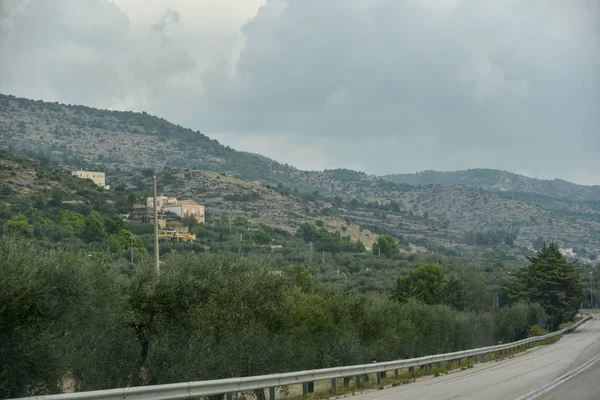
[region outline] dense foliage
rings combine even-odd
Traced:
[[[582,284],[578,273],[573,264],[567,262],[560,252],[557,244],[551,243],[547,246],[545,242],[538,254],[530,259],[530,264],[519,274],[518,281],[512,288],[512,297],[539,303],[544,309],[548,316],[548,324],[551,329],[556,329],[562,323],[572,320],[579,308],[582,297]]]
[[[58,392],[66,380],[73,378],[77,391],[130,385],[151,384],[218,378],[326,367],[368,362],[374,357],[381,361],[457,350],[523,338],[543,312],[539,307],[522,303],[483,312],[459,311],[445,305],[430,305],[414,300],[400,303],[383,296],[365,296],[318,283],[303,265],[294,265],[280,274],[261,257],[246,257],[232,254],[170,255],[162,262],[160,276],[155,275],[152,260],[142,260],[131,270],[123,271],[120,265],[101,253],[90,256],[86,253],[39,249],[34,242],[3,237],[0,241],[0,322],[0,395],[6,397]]]
[[[324,228],[317,228],[316,226],[309,223],[305,223],[300,225],[297,231],[296,236],[303,239],[307,243],[311,243],[316,251],[324,252],[331,252],[336,253],[340,252],[363,253],[366,251],[364,244],[359,241],[352,241],[350,237],[343,237],[338,231],[332,232]]]

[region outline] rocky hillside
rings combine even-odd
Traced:
[[[502,192],[520,192],[547,197],[565,199],[572,201],[600,201],[600,186],[590,186],[578,185],[561,179],[545,180],[532,178],[504,171],[489,169],[469,169],[469,170],[446,172],[428,171],[412,174],[397,174],[384,176],[385,178],[397,183],[402,183],[414,185],[463,185],[481,188],[491,191]]]
[[[565,247],[574,247],[578,253],[590,258],[600,253],[600,205],[594,196],[598,188],[580,186],[562,181],[541,181],[499,171],[476,170],[453,173],[428,173],[380,178],[349,170],[302,171],[258,155],[241,152],[224,146],[204,135],[144,113],[120,112],[22,99],[0,94],[0,148],[14,154],[25,155],[67,168],[99,169],[107,172],[107,182],[112,185],[144,185],[150,181],[141,179],[158,173],[166,192],[182,197],[191,197],[208,205],[212,213],[243,214],[270,225],[292,229],[300,222],[322,220],[332,229],[343,230],[368,243],[374,237],[368,232],[390,233],[411,243],[421,243],[432,248],[441,245],[446,247],[469,246],[476,248],[497,248],[506,246],[499,237],[506,237],[507,252],[517,251],[514,247],[530,247],[540,239],[555,240]]]
[[[61,168],[45,165],[26,159],[5,153],[0,151],[0,201],[3,206],[13,206],[20,207],[20,200],[26,198],[39,198],[41,202],[52,198],[57,202],[69,202],[87,204],[92,207],[99,204],[113,203],[118,201],[116,193],[98,188],[92,181],[82,179],[72,176],[70,172]]]
[[[260,179],[277,182],[279,176],[284,176],[292,169],[262,156],[237,151],[222,145],[199,132],[172,124],[165,120],[143,113],[109,111],[81,106],[74,106],[17,98],[0,94],[0,148],[13,153],[58,160],[63,166],[84,167],[90,164],[101,164],[106,167],[122,166],[161,169],[167,166],[171,167],[218,171],[230,175],[238,175],[250,180]]]

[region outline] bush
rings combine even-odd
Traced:
[[[294,265],[282,274],[272,268],[266,258],[241,256],[229,253],[194,255],[178,244],[165,243],[161,250],[181,250],[164,257],[158,277],[151,259],[143,258],[132,268],[122,259],[114,261],[112,255],[104,252],[78,253],[42,250],[27,241],[3,238],[0,242],[0,310],[0,395],[11,397],[57,392],[57,385],[66,372],[70,371],[79,390],[85,390],[235,377],[367,363],[373,358],[384,361],[448,352],[494,344],[497,340],[512,341],[527,332],[540,307],[524,303],[491,312],[462,312],[445,305],[428,305],[412,299],[402,304],[383,296],[363,295],[334,289],[313,279],[313,266]]]
[[[138,350],[133,332],[126,327],[126,317],[120,293],[124,290],[118,278],[109,266],[87,257],[65,252],[44,251],[27,242],[3,237],[0,241],[0,330],[2,337],[0,344],[0,397],[15,397],[57,392],[60,380],[67,371],[71,371],[81,390],[108,388],[127,384],[127,377],[136,371],[132,363]]]

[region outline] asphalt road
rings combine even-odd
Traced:
[[[481,364],[476,364],[474,368],[464,371],[455,372],[445,376],[421,378],[413,383],[383,390],[365,392],[352,398],[358,400],[457,399],[530,400],[534,399],[547,400],[551,399],[562,400],[600,400],[600,321],[595,318],[554,344],[535,348],[512,358],[501,361]]]

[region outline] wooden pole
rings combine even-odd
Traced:
[[[153,206],[154,228],[154,251],[155,265],[157,274],[160,273],[159,249],[158,230],[158,222],[157,189],[157,180],[156,176],[153,176]]]

